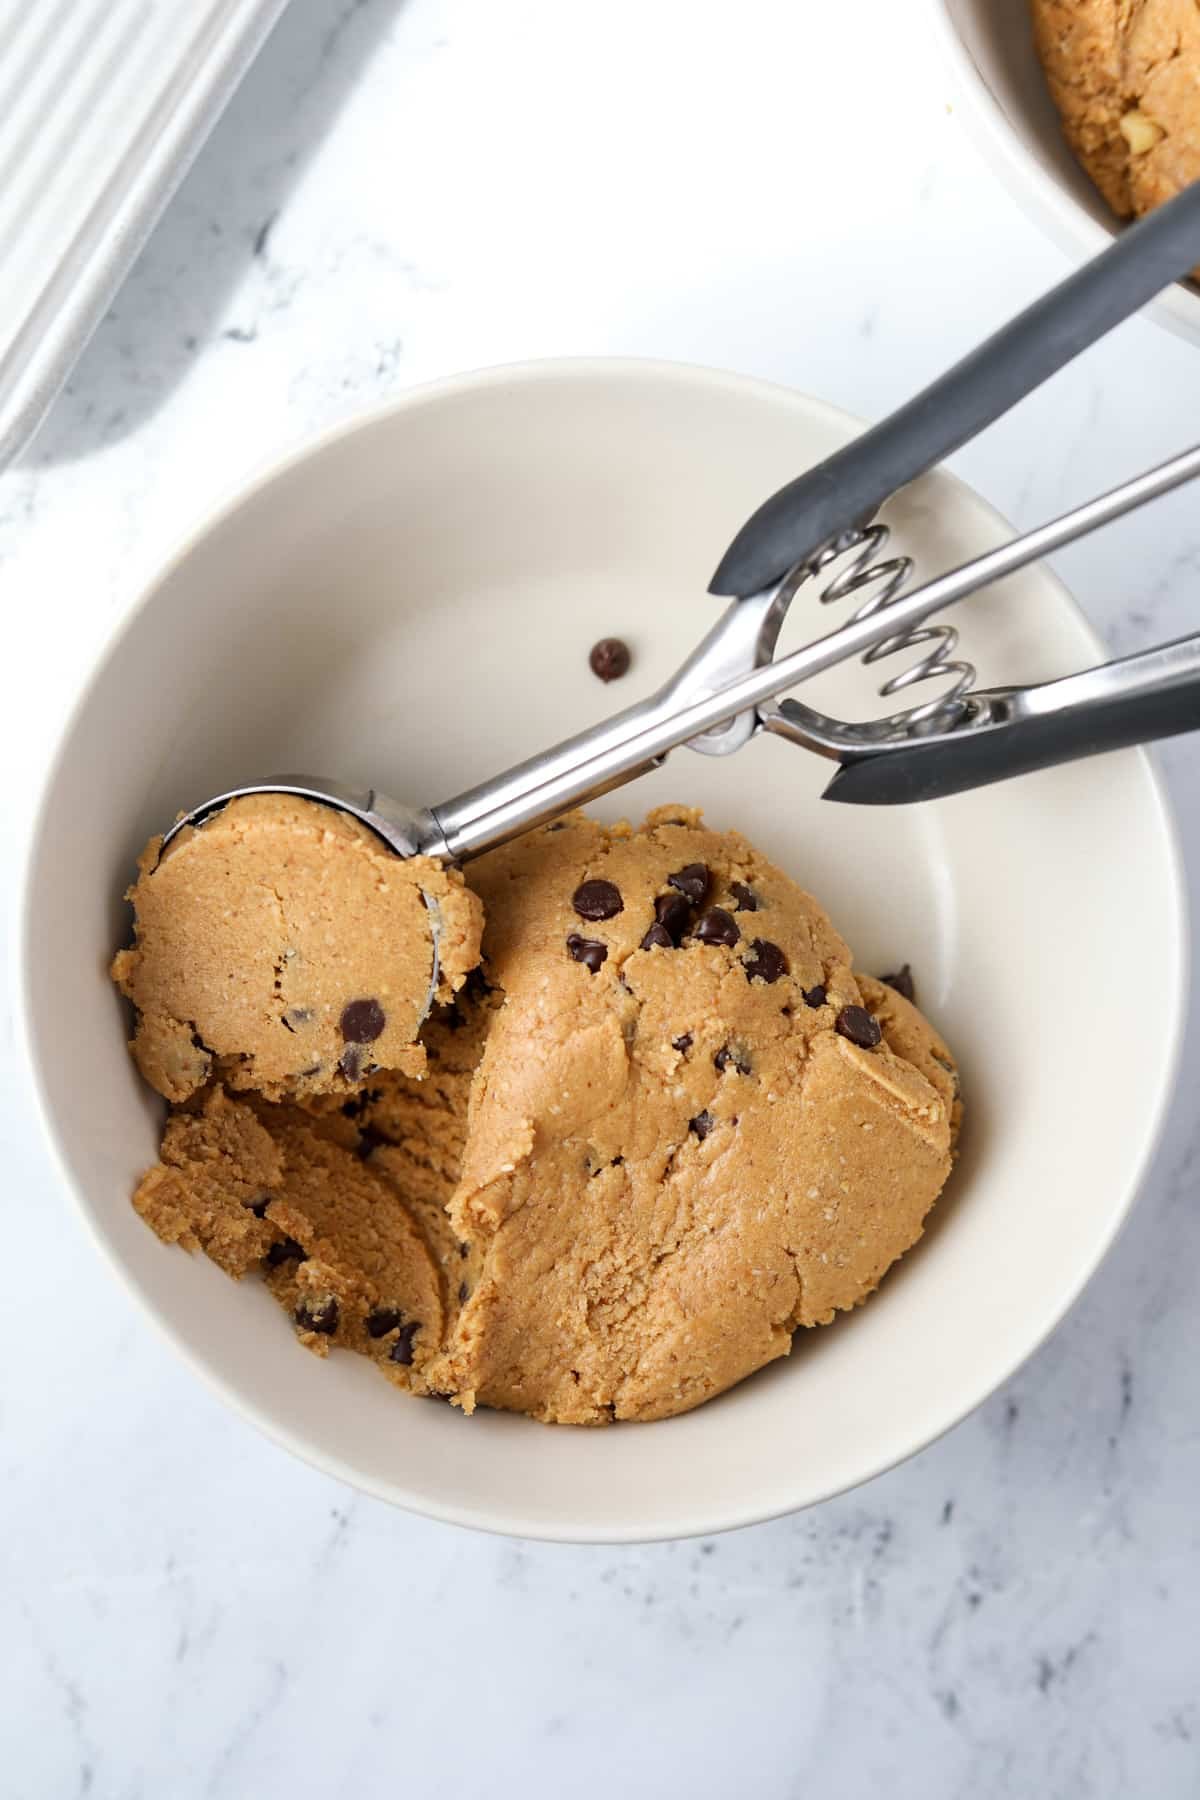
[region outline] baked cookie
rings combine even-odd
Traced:
[[[161,839],[152,839],[139,861],[139,878],[128,894],[135,911],[135,942],[114,959],[112,975],[137,1012],[132,1050],[144,1078],[169,1100],[180,1103],[211,1080],[278,1099],[333,1090],[347,1095],[376,1067],[421,1072],[425,1053],[415,1037],[431,993],[435,925],[438,935],[437,999],[447,1000],[478,961],[482,918],[479,902],[457,873],[428,858],[401,859],[356,818],[326,806],[282,794],[236,799],[200,828],[181,831],[160,858]]]
[[[1146,213],[1200,177],[1200,10],[1192,0],[1030,0],[1035,43],[1069,143],[1110,206],[1121,218]]]

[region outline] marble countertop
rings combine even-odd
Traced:
[[[1128,1230],[1062,1328],[1006,1388],[944,1440],[871,1485],[811,1512],[710,1541],[627,1549],[557,1548],[490,1539],[400,1515],[294,1462],[218,1405],[135,1310],[84,1238],[34,1133],[6,1012],[0,1054],[9,1273],[0,1368],[0,1749],[11,1800],[272,1795],[558,1796],[728,1795],[751,1780],[762,1800],[819,1789],[842,1800],[1195,1795],[1200,1789],[1200,1324],[1200,1144],[1189,1059],[1160,1153]],[[435,373],[535,354],[636,353],[690,359],[769,376],[878,415],[1062,274],[1066,266],[976,158],[923,33],[920,7],[614,0],[599,10],[541,0],[291,0],[290,11],[166,216],[31,451],[0,479],[0,571],[6,603],[5,761],[23,788],[5,793],[0,833],[8,905],[25,818],[23,794],[95,649],[170,545],[252,467],[317,428]],[[1200,398],[1200,352],[1138,319],[954,460],[958,471],[1025,526],[1192,441]],[[1110,647],[1124,651],[1194,629],[1200,580],[1200,514],[1185,493],[1057,562]],[[1200,861],[1200,740],[1162,753],[1194,883]],[[1113,969],[1113,1036],[1136,995],[1135,971]]]

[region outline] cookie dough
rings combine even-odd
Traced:
[[[400,1069],[370,1075],[351,1096],[303,1093],[282,1105],[212,1087],[170,1119],[160,1165],[141,1182],[134,1204],[163,1239],[204,1249],[232,1275],[259,1268],[307,1348],[352,1347],[411,1390],[572,1424],[663,1418],[698,1405],[789,1350],[794,1334],[861,1302],[917,1237],[950,1169],[960,1107],[953,1057],[904,995],[852,970],[850,952],[818,904],[737,834],[708,831],[694,812],[660,808],[639,832],[573,816],[472,864],[469,879],[485,910],[484,971],[426,1025],[424,1077]]]
[[[1146,213],[1200,177],[1200,11],[1193,0],[1080,0],[1030,0],[1035,41],[1067,138],[1081,163],[1114,211],[1122,217]]]
[[[426,1057],[416,1035],[430,995],[437,929],[437,999],[447,1000],[479,960],[482,915],[478,900],[457,873],[428,858],[401,859],[352,815],[284,794],[236,799],[199,829],[184,829],[160,857],[161,838],[152,839],[139,861],[139,878],[127,895],[135,910],[135,943],[115,958],[112,976],[137,1011],[132,1050],[145,1079],[171,1102],[181,1103],[211,1080],[273,1098],[355,1089],[377,1067],[420,1073]]]

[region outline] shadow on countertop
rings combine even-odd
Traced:
[[[30,469],[82,458],[132,431],[164,402],[212,332],[233,289],[253,259],[269,256],[270,235],[307,163],[333,125],[374,51],[400,15],[407,0],[292,0],[149,239],[42,426],[14,466]]]

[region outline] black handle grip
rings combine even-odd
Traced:
[[[1200,262],[1200,185],[1199,181],[1122,233],[1114,244],[1044,296],[888,418],[771,496],[739,531],[719,564],[708,591],[720,596],[748,596],[768,588],[826,540],[853,525],[867,522],[890,495],[963,445],[1093,343]]]
[[[1076,707],[948,737],[843,763],[823,793],[823,799],[867,805],[907,804],[944,797],[1059,764],[1200,729],[1200,675],[1172,686],[1136,695],[1115,696]]]

